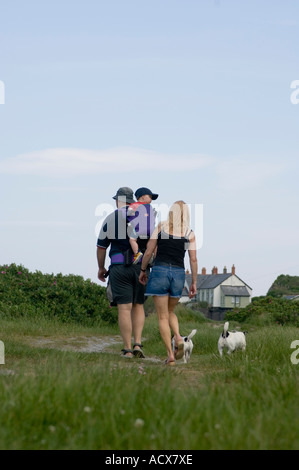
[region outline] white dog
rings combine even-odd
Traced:
[[[197,330],[195,329],[191,331],[191,332],[188,336],[184,336],[182,337],[184,344],[184,352],[183,357],[184,363],[185,363],[189,362],[192,351],[194,346],[192,341],[192,337],[196,334]],[[172,342],[173,352],[175,349],[175,342],[173,337]]]
[[[229,326],[229,322],[225,322],[223,331],[220,336],[218,342],[218,350],[221,357],[222,357],[224,348],[228,348],[228,355],[238,349],[245,351],[246,347],[246,343],[245,332],[228,331]]]

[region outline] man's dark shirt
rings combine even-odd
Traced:
[[[115,211],[111,214],[107,216],[103,223],[97,242],[97,246],[106,249],[110,246],[110,250],[109,254],[110,258],[114,255],[119,253],[123,253],[127,251],[130,247],[129,238],[127,232],[127,211],[128,207],[126,206]]]

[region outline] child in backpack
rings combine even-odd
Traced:
[[[128,233],[132,250],[134,254],[133,264],[138,263],[142,257],[146,249],[147,242],[153,232],[155,225],[155,211],[151,205],[152,200],[156,200],[159,195],[154,193],[148,188],[143,187],[136,190],[135,195],[137,202],[131,203],[128,209],[127,215],[128,221]]]

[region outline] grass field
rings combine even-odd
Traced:
[[[299,365],[292,364],[290,344],[299,337],[298,328],[274,325],[265,327],[245,326],[248,331],[246,353],[238,352],[220,359],[217,350],[217,341],[222,328],[221,323],[198,321],[193,317],[180,315],[181,333],[186,335],[195,327],[198,331],[194,339],[194,349],[190,363],[186,365],[179,360],[174,368],[164,367],[165,351],[159,334],[156,315],[147,316],[143,337],[146,360],[128,360],[120,356],[119,332],[117,326],[99,326],[91,328],[38,318],[1,319],[0,339],[5,343],[5,364],[0,366],[0,449],[82,449],[123,450],[270,449],[299,449],[298,388]],[[90,338],[106,339],[115,338],[102,352],[83,352],[78,349]],[[72,348],[63,351],[63,346],[70,344]]]

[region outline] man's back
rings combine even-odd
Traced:
[[[110,251],[109,255],[110,257],[118,253],[123,253],[127,251],[130,247],[129,239],[127,231],[127,211],[128,207],[126,206],[116,210],[114,212],[107,216],[102,226],[98,239],[97,246],[106,249],[110,246]]]

